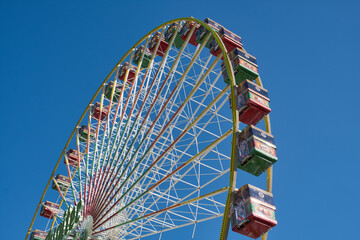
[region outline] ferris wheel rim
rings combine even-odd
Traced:
[[[225,66],[229,74],[231,91],[231,95],[234,96],[233,90],[235,85],[235,79],[233,69],[230,63],[229,58],[227,54],[227,50],[224,44],[221,39],[215,31],[205,23],[203,21],[193,18],[178,18],[166,22],[162,24],[150,31],[146,34],[128,50],[115,66],[110,72],[103,82],[102,82],[87,106],[75,126],[70,136],[63,149],[51,175],[45,188],[38,205],[31,223],[25,238],[26,240],[32,229],[33,224],[35,220],[40,206],[48,189],[62,158],[65,156],[65,152],[69,145],[71,140],[79,127],[85,116],[90,109],[94,101],[104,87],[106,83],[118,68],[121,63],[132,53],[136,46],[137,46],[146,39],[152,34],[163,27],[173,23],[184,21],[191,21],[199,24],[207,29],[214,38],[223,52],[224,58]],[[225,214],[229,208],[229,204],[232,193],[235,187],[233,179],[236,179],[236,176],[231,177],[230,173],[230,183],[228,189],[228,195],[224,214],[224,218],[222,222],[222,228],[220,237],[222,240],[226,230],[223,230],[224,225],[228,224],[225,218],[229,214]],[[234,108],[232,109],[233,123],[233,138],[236,134],[235,133],[239,130],[238,128],[239,124],[238,119],[236,116],[236,109]],[[235,168],[229,171],[236,173],[235,161],[235,157],[233,157],[233,151],[232,149],[231,166]],[[271,132],[270,125],[270,119],[268,115],[265,119],[267,130]],[[269,179],[273,180],[272,179],[272,174],[268,174],[268,190],[269,188]],[[263,86],[259,77],[257,80],[258,85]],[[234,97],[232,97],[232,101],[234,101]]]

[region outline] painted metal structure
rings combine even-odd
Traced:
[[[69,188],[63,193],[59,191],[61,197],[60,206],[84,202],[83,219],[90,217],[95,221],[91,225],[93,237],[99,236],[112,238],[135,239],[156,235],[161,236],[167,231],[193,225],[192,237],[198,223],[220,217],[223,219],[219,239],[227,239],[229,229],[230,217],[229,211],[235,189],[237,169],[237,160],[236,137],[239,130],[238,110],[234,107],[230,109],[227,103],[228,96],[231,95],[231,104],[235,107],[235,75],[226,47],[217,31],[202,21],[192,18],[179,18],[165,23],[155,28],[138,41],[119,61],[100,86],[84,111],[71,134],[57,162],[39,202],[25,238],[31,233],[37,214],[42,202],[63,158],[70,182]],[[147,48],[152,37],[158,30],[160,40],[170,25],[174,34],[167,40],[168,46],[162,57],[156,55],[161,41],[157,41],[152,53]],[[84,124],[95,130],[94,138],[80,141],[78,128]],[[221,51],[216,58],[204,47],[210,43],[211,39],[215,40]],[[195,31],[200,28],[207,30],[209,34],[201,36],[201,43],[195,43]],[[230,85],[221,83],[222,69],[220,64],[222,58]],[[267,171],[267,191],[272,193],[272,166]],[[71,165],[66,153],[70,147],[76,148],[78,159],[71,159]],[[113,87],[105,95],[106,87],[111,82],[116,87],[120,79],[121,90]],[[123,69],[123,74],[118,78],[121,67],[125,62],[137,64]],[[268,114],[265,118],[266,131],[271,134],[270,119]],[[61,220],[61,216],[55,216],[50,228],[56,227]],[[223,184],[225,177],[228,182],[228,187],[216,188],[218,182]],[[223,146],[232,134],[230,150]],[[182,24],[188,27],[186,32],[180,32]],[[258,76],[256,80],[258,85],[263,86]],[[184,41],[180,47],[180,38]],[[267,239],[267,233],[262,238]]]

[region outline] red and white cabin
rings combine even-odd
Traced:
[[[100,104],[101,103],[97,102],[92,106],[92,118],[99,120],[99,117],[101,121],[104,121],[106,119],[109,112],[109,111],[108,107],[103,105],[100,112]]]
[[[49,201],[45,201],[42,205],[40,213],[40,216],[47,217],[45,218],[53,219],[53,217],[59,213],[60,209],[59,205],[55,203]]]

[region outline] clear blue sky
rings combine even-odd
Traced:
[[[1,192],[0,205],[0,239],[23,239],[46,182],[63,147],[75,124],[97,88],[123,54],[143,35],[161,23],[175,18],[193,16],[199,19],[209,17],[217,21],[242,37],[247,50],[258,58],[259,68],[265,87],[270,91],[272,112],[271,117],[273,131],[278,148],[279,160],[275,167],[274,189],[279,225],[272,231],[269,239],[290,239],[294,240],[313,239],[358,239],[360,207],[359,177],[360,159],[358,154],[359,130],[359,87],[360,2],[356,1],[289,1],[214,1],[100,1],[14,1],[0,1],[0,127],[1,168],[0,183]],[[217,236],[208,238],[197,235],[197,239],[217,239]],[[232,239],[248,239],[237,235],[231,235]],[[239,185],[245,184],[239,178]]]

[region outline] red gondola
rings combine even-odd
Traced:
[[[97,120],[99,120],[99,117],[101,121],[105,120],[107,116],[109,111],[108,107],[103,105],[100,112],[100,108],[100,104],[101,103],[97,102],[92,106],[92,117]]]
[[[67,158],[70,166],[74,167],[78,167],[78,159],[79,161],[78,153],[77,151],[73,149],[69,149],[66,153]],[[64,162],[65,163],[66,163],[65,159]]]
[[[130,63],[126,62],[120,67],[118,75],[118,79],[124,81],[125,79],[126,72],[129,67],[129,64]],[[134,81],[136,72],[136,67],[132,65],[131,65],[128,76],[127,82],[131,84]]]
[[[42,205],[40,213],[40,217],[41,216],[51,219],[56,215],[58,215],[60,208],[58,204],[47,201],[45,201]]]
[[[267,90],[257,85],[253,82],[246,80],[241,83],[237,88],[236,97],[237,107],[239,111],[239,120],[244,123],[248,125],[256,125],[260,121],[261,121],[263,117],[267,115],[271,110],[269,106],[269,99]]]
[[[238,48],[242,49],[242,45],[243,46],[241,37],[237,35],[225,28],[221,28],[223,29],[220,29],[219,34],[228,52],[231,52],[234,48]]]
[[[182,27],[180,31],[181,38],[184,40],[186,40],[188,34],[189,34],[193,27],[195,27],[195,29],[189,40],[189,43],[193,45],[193,46],[197,46],[198,44],[198,42],[196,40],[196,35],[195,33],[199,27],[199,24],[193,22],[187,21]]]
[[[163,57],[165,52],[167,49],[169,45],[164,39],[164,37],[161,38],[161,41],[160,39],[161,34],[160,32],[156,32],[152,38],[151,39],[149,43],[149,49],[152,53],[154,51],[156,46],[158,42],[160,40],[160,42],[159,46],[156,53],[158,55],[161,57]]]
[[[68,177],[58,174],[55,178],[56,181],[61,191],[65,191],[70,185],[70,181]],[[53,182],[52,187],[52,189],[57,190],[58,190],[57,186],[56,186],[55,182]]]
[[[273,200],[273,195],[268,192],[253,186],[249,184],[242,186],[235,194],[234,199],[232,206],[231,223],[233,231],[247,236],[255,239],[267,232],[272,228],[278,224],[275,218],[275,208]]]
[[[219,34],[226,48],[227,52],[229,52],[229,53],[235,48],[243,49],[242,48],[242,42],[241,37],[235,34],[223,27],[219,30]],[[221,49],[214,38],[213,38],[210,43],[210,51],[212,55],[217,56],[220,54],[222,50]]]

